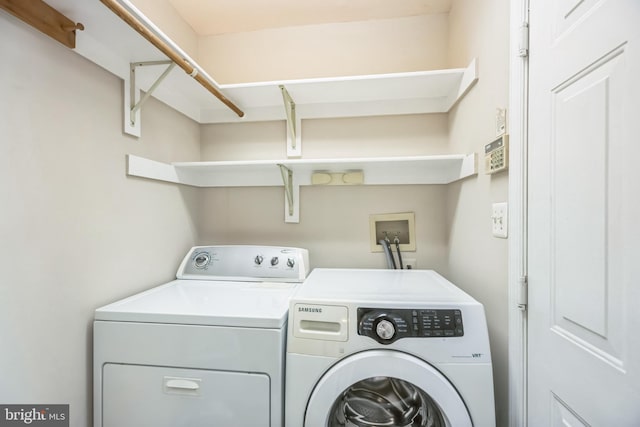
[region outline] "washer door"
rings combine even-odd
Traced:
[[[417,427],[471,427],[472,423],[469,413],[462,399],[454,387],[439,371],[420,359],[397,351],[377,350],[356,354],[341,361],[326,372],[316,386],[309,400],[305,416],[305,427],[376,427],[387,426],[402,427],[406,426]]]

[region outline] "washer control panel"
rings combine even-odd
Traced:
[[[358,320],[358,334],[372,338],[383,344],[389,344],[399,339],[411,337],[416,338],[444,338],[465,336],[461,309],[394,309],[372,308],[358,308],[357,312]]]
[[[181,279],[260,281],[300,282],[305,279],[309,271],[308,253],[306,249],[286,247],[232,245],[230,246],[201,246],[192,248],[183,261],[176,276]]]

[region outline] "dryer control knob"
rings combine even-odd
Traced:
[[[205,252],[201,252],[197,254],[196,254],[194,258],[194,266],[199,269],[203,269],[208,266],[211,260],[211,257],[209,253]]]
[[[393,338],[396,332],[395,326],[390,320],[382,319],[377,323],[376,328],[376,333],[378,337],[384,340],[389,340]]]
[[[255,264],[260,265],[262,264],[263,260],[264,259],[262,255],[257,255],[254,259]]]
[[[295,265],[295,260],[292,258],[288,258],[287,261],[287,265],[289,268],[293,268]]]
[[[279,258],[277,256],[273,256],[275,257],[272,257],[270,262],[272,266],[276,266],[279,262]]]

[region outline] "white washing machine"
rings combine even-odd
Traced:
[[[308,273],[308,253],[305,249],[261,246],[209,246],[192,248],[179,268],[176,280],[98,309],[95,313],[94,332],[94,427],[198,427],[202,426],[279,427],[283,425],[284,407],[284,368],[287,314],[291,294]]]
[[[437,273],[429,270],[389,270],[315,269],[295,293],[290,304],[286,362],[286,427],[357,427],[400,426],[495,427],[495,421],[492,367],[487,329],[483,306]]]

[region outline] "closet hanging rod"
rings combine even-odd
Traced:
[[[99,0],[115,14],[157,48],[164,54],[198,82],[240,117],[244,117],[244,112],[237,107],[233,102],[224,96],[206,76],[202,70],[192,64],[179,53],[166,41],[159,37],[116,0]]]

